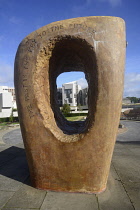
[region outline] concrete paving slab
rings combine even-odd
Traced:
[[[13,196],[14,192],[6,192],[0,191],[0,209],[7,203],[9,199]]]
[[[123,182],[124,183],[128,183],[129,181],[131,182],[135,182],[139,183],[140,181],[140,160],[135,158],[133,154],[129,154],[126,156],[121,155],[117,156],[113,156],[113,160],[112,161],[115,168],[119,176]],[[133,155],[133,159],[132,157]]]
[[[131,154],[130,152],[127,148],[126,149],[122,149],[122,150],[119,149],[115,149],[113,156],[116,157],[114,156],[120,157],[121,156],[126,157],[130,155],[131,156],[132,156],[132,152]],[[130,154],[129,155],[129,153],[130,153]]]
[[[31,209],[29,208],[35,209],[39,209],[41,206],[47,193],[47,192],[43,190],[39,190],[27,185],[23,185],[14,195],[8,202],[5,206],[7,208],[18,208]]]
[[[127,148],[129,151],[130,148],[137,149],[135,148],[140,148],[140,142],[116,142],[115,149],[115,150],[122,149],[120,150],[125,151]]]
[[[18,190],[23,184],[23,183],[12,179],[4,176],[0,175],[0,191],[7,191],[5,190],[9,191],[14,192]]]
[[[98,205],[96,197],[94,194],[90,195],[89,194],[75,193],[71,193],[57,192],[53,192],[49,191],[47,194],[47,195],[40,210],[98,210]]]
[[[2,208],[2,210],[31,210],[31,208],[27,209],[28,208],[24,209],[26,208]],[[39,210],[39,208],[34,208],[34,210]],[[33,209],[32,208],[32,210],[33,210]]]
[[[0,129],[0,145],[5,145],[4,141],[3,140],[3,136],[11,131],[15,131],[13,130],[17,129],[17,127],[15,128],[16,127],[13,128],[7,127],[4,129]]]
[[[136,121],[124,120],[126,121],[121,121],[122,124],[128,129],[126,133],[119,134],[117,137],[117,141],[120,142],[140,142],[140,137],[139,133],[140,127],[140,123]]]
[[[14,146],[12,146],[8,148],[3,147],[5,148],[0,148],[1,152],[0,150],[0,166],[4,165],[5,163],[6,165],[6,162],[10,161],[14,158],[18,156],[22,156],[20,155],[25,153],[24,149],[19,148]]]
[[[11,131],[5,134],[2,138],[3,142],[7,144],[15,145],[19,143],[23,142],[20,128],[12,130]]]
[[[16,147],[20,148],[25,149],[24,146],[23,142],[16,144]]]
[[[135,209],[136,210],[140,210],[140,183],[132,183],[128,182],[130,183],[125,184],[125,188],[131,200],[131,202],[132,202]]]
[[[131,159],[136,159],[134,160],[139,161],[140,153],[140,144],[135,142],[134,143],[132,142],[116,142],[115,147],[113,154],[113,159],[118,158],[119,161],[122,158],[127,157],[125,158],[129,157]],[[128,162],[129,164],[129,161]]]
[[[29,190],[30,183],[25,181],[29,174],[28,169],[23,143],[19,141],[15,134],[16,146],[12,147],[11,143],[9,144],[8,140],[6,144],[0,144],[0,185],[0,205],[3,202],[8,202],[6,206],[1,208],[4,210],[20,210],[24,209],[29,210],[34,206],[34,209],[49,210],[60,210],[79,210],[98,209],[99,206],[101,210],[112,210],[119,209],[121,210],[126,209],[130,210],[134,207],[133,209],[138,210],[140,209],[140,180],[139,176],[140,172],[140,166],[139,162],[140,158],[140,144],[131,141],[131,143],[116,143],[112,162],[115,169],[111,167],[111,175],[110,173],[107,189],[105,192],[95,197],[95,195],[77,194],[74,193],[73,198],[71,193],[64,193],[48,192],[48,194],[40,199],[40,190],[35,189]],[[88,198],[82,198],[76,195],[83,195]],[[28,200],[28,193],[30,196],[30,200]],[[1,131],[0,133],[0,138],[2,138]],[[16,201],[19,201],[20,206],[16,205],[19,203]],[[93,199],[89,199],[91,195]],[[126,131],[125,135],[129,134]],[[23,205],[27,203],[27,206]],[[8,199],[12,196],[10,200]]]
[[[4,144],[0,144],[0,152],[1,152],[9,148],[9,145]]]
[[[129,145],[131,144],[125,145],[127,144],[121,144],[120,146],[119,144],[120,150],[120,151],[114,152],[113,159],[112,161],[116,171],[118,175],[121,180],[124,187],[130,199],[133,204],[135,209],[140,209],[140,167],[140,160],[139,156],[140,152],[140,146],[139,144]],[[126,148],[126,154],[123,153],[125,152],[120,153]]]
[[[120,180],[113,167],[111,165],[111,170],[110,172],[106,191],[101,194],[97,195],[99,204],[99,209],[102,210],[120,210],[118,209],[125,210],[134,210],[134,209],[130,200]]]
[[[23,156],[19,156],[13,159],[6,164],[1,167],[0,170],[0,190],[13,191],[17,191],[21,185],[22,185],[29,175],[28,167],[26,159],[25,154]]]
[[[130,154],[131,152],[132,154],[137,160],[137,157],[140,161],[140,145],[135,146],[137,147],[129,147]]]

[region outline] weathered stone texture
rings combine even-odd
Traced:
[[[21,43],[18,49],[15,61],[15,82],[17,102],[22,132],[33,186],[38,188],[55,190],[60,191],[87,192],[99,192],[105,189],[118,127],[121,108],[123,84],[126,42],[125,39],[125,26],[124,22],[121,18],[111,17],[85,17],[55,22],[45,26],[28,35]],[[85,122],[68,122],[62,115],[59,110],[56,100],[56,79],[59,74],[68,71],[82,71],[85,73],[89,88],[89,113]]]

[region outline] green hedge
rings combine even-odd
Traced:
[[[0,123],[5,122],[10,122],[10,117],[5,117],[7,118],[0,118]],[[19,121],[18,117],[13,117],[13,122],[19,122]]]

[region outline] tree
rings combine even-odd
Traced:
[[[64,116],[66,116],[70,115],[70,108],[69,104],[64,104],[61,110],[61,112],[62,112]]]
[[[12,108],[11,114],[9,118],[9,122],[13,122],[14,120],[13,114],[13,110]]]
[[[140,102],[140,98],[134,97],[126,97],[131,100],[131,104],[132,102],[135,103],[139,103]]]

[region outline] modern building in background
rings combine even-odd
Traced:
[[[4,86],[0,86],[0,118],[10,117],[13,110],[14,109],[18,108],[17,107],[16,103],[15,90],[13,87]],[[13,113],[13,116],[17,117],[18,116],[17,111]]]
[[[82,89],[80,85],[77,84],[77,81],[73,81],[73,82],[66,83],[62,85],[62,104],[69,104],[71,108],[71,110],[77,110],[78,102],[78,97],[77,99],[79,91]]]
[[[76,111],[79,109],[87,110],[88,109],[88,105],[87,96],[88,88],[82,89],[80,85],[77,84],[77,81],[73,81],[73,82],[66,83],[62,85],[62,88],[58,88],[57,91],[57,102],[60,108],[61,106],[62,108],[63,104],[69,104],[71,108],[71,111]],[[18,115],[17,111],[12,112],[14,111],[12,110],[17,108],[16,102],[15,89],[7,86],[0,86],[0,118],[3,118],[10,117],[13,112],[13,116],[17,117]]]
[[[131,104],[131,100],[127,98],[123,98],[123,99],[122,103],[125,104]]]
[[[66,83],[62,85],[62,88],[58,88],[57,91],[57,102],[59,106],[60,107],[61,107],[65,104],[69,104],[71,109],[71,111],[77,111],[78,109],[87,110],[88,110],[88,87],[83,89],[82,89],[80,85],[78,85],[77,81],[73,81],[73,82]]]
[[[69,104],[72,112],[77,112],[82,110],[86,112],[87,112],[88,108],[88,87],[82,89],[80,85],[78,85],[77,81],[73,81],[73,82],[66,83],[62,85],[62,88],[57,88],[57,102],[59,106],[60,107],[61,107],[65,104]],[[14,117],[17,117],[18,115],[17,111],[15,111],[15,109],[17,109],[16,101],[15,90],[13,87],[4,86],[0,86],[0,118],[10,117],[12,112]],[[132,104],[130,99],[126,98],[123,99],[123,104]],[[14,112],[13,111],[14,108]]]
[[[77,100],[78,106],[82,106],[82,109],[88,109],[88,87],[81,89],[78,94],[77,96]]]
[[[62,108],[62,88],[57,88],[57,102],[60,108],[61,106]]]

